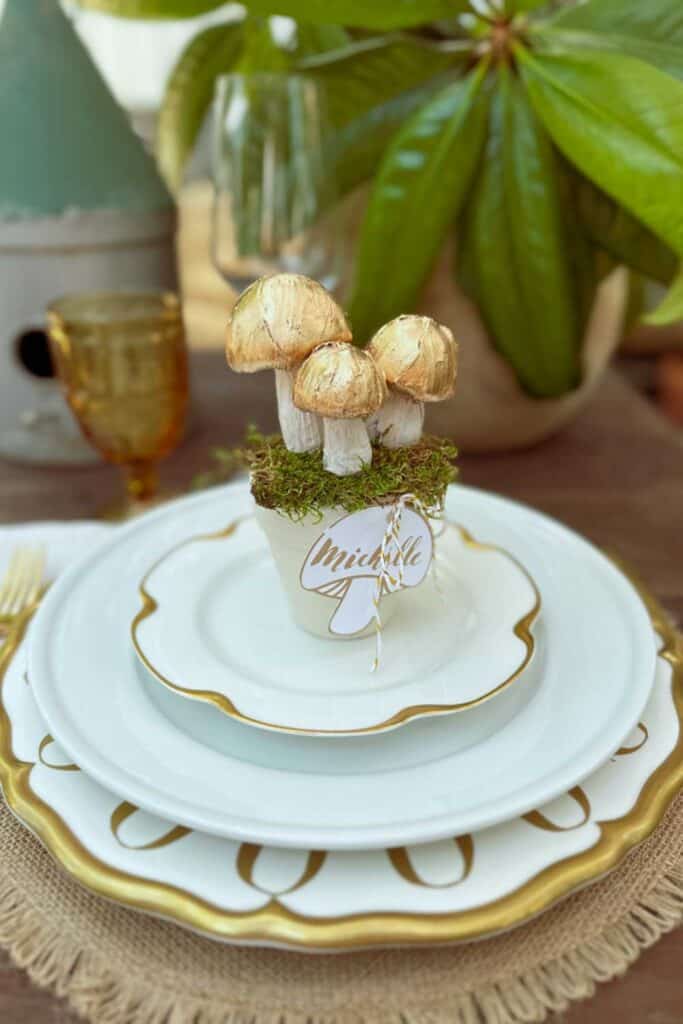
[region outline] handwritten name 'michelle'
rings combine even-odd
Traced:
[[[339,548],[327,537],[315,555],[310,562],[311,567],[321,563],[333,573],[354,568],[367,568],[374,573],[379,572],[381,556],[381,547],[377,546],[372,553],[364,552],[358,546],[353,553]],[[419,537],[408,537],[388,560],[388,564],[398,566],[402,560],[404,566],[416,566],[422,561],[424,552],[420,550],[423,538]]]

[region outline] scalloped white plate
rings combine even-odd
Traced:
[[[272,562],[258,523],[251,517],[236,524],[232,532],[191,537],[162,556],[139,583],[142,607],[131,624],[132,643],[145,668],[164,685],[183,696],[208,702],[235,719],[264,728],[287,732],[342,736],[391,730],[419,718],[464,711],[498,696],[519,677],[533,657],[534,639],[530,630],[542,600],[524,569],[502,549],[482,546],[462,530],[448,523],[436,540],[434,569],[420,587],[401,593],[396,613],[383,631],[383,653],[378,673],[371,673],[375,647],[372,638],[342,642],[312,637],[293,624],[283,601],[271,600]]]

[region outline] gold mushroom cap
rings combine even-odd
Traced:
[[[381,406],[386,394],[384,377],[371,355],[351,344],[338,342],[321,345],[313,352],[302,365],[297,374],[294,387],[294,403],[299,409],[314,413],[326,419],[348,419],[363,418],[372,414]]]
[[[372,450],[365,419],[379,409],[386,395],[386,388],[383,375],[369,354],[347,343],[329,343],[316,349],[302,365],[297,374],[294,387],[294,403],[300,409],[322,416],[324,442],[323,449],[323,465],[327,471],[338,476],[349,476],[357,473],[372,462]]]
[[[385,376],[389,386],[419,402],[437,402],[451,397],[455,389],[458,358],[458,344],[449,328],[426,316],[402,315],[381,327],[371,340],[368,349]]]
[[[296,368],[318,345],[331,341],[351,341],[351,332],[343,313],[330,293],[319,283],[302,275],[285,273],[260,278],[244,291],[234,306],[227,330],[226,343],[226,357],[231,368],[238,372],[255,372],[266,369],[289,370]]]
[[[384,446],[394,448],[414,445],[420,442],[424,424],[424,403],[440,401],[451,396],[454,392],[457,369],[458,346],[450,330],[427,316],[403,315],[388,323],[377,332],[367,348],[385,376],[390,390],[389,397],[381,409],[368,422],[369,436]]]
[[[322,441],[320,424],[316,417],[296,408],[292,399],[294,375],[298,367],[316,346],[327,341],[350,341],[351,333],[343,313],[329,292],[318,282],[298,274],[280,274],[258,279],[237,300],[228,325],[226,340],[226,355],[229,366],[237,372],[256,372],[267,369],[274,370],[279,420],[285,445],[290,451],[301,453],[320,448]]]

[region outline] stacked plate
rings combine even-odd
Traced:
[[[374,638],[330,642],[292,626],[265,540],[253,520],[247,484],[237,484],[178,501],[107,535],[104,542],[57,579],[31,625],[27,654],[6,664],[0,715],[0,770],[8,803],[74,877],[98,893],[227,941],[323,950],[449,942],[483,936],[522,923],[561,897],[604,874],[653,829],[683,781],[683,670],[675,632],[610,560],[558,523],[509,501],[460,486],[450,490],[432,579],[405,597],[384,632],[381,669],[373,674]]]

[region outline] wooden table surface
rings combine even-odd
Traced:
[[[527,502],[579,530],[596,543],[627,558],[675,617],[683,622],[683,436],[613,370],[582,417],[563,434],[534,449],[511,455],[461,458],[463,481]],[[220,354],[203,353],[194,355],[194,413],[186,444],[164,465],[164,479],[171,488],[185,487],[196,473],[207,466],[211,446],[240,440],[247,418],[267,430],[275,426],[270,376],[238,377],[225,374]],[[683,928],[644,954],[624,979],[601,986],[594,1000],[576,1006],[563,1019],[572,1024],[683,1024]],[[109,467],[73,470],[37,469],[0,462],[0,522],[10,522],[44,518],[66,519],[91,517],[117,494],[117,473]],[[38,990],[0,953],[0,1023],[5,1024],[67,1024],[75,1019],[57,999]]]

